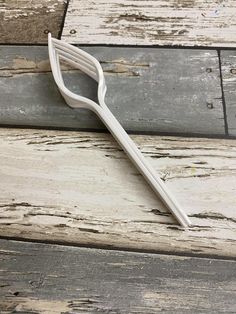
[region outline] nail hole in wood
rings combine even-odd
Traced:
[[[209,109],[213,109],[214,108],[213,103],[211,103],[207,102],[207,108]]]
[[[19,292],[17,291],[13,293],[14,296],[18,296],[19,294]]]
[[[230,69],[230,73],[235,75],[236,73],[236,69]]]

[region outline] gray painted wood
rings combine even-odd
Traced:
[[[12,0],[10,1],[0,0],[0,44],[12,43],[47,43],[47,35],[49,31],[57,38],[61,30],[65,8],[66,8],[66,0],[35,0],[31,1],[25,0]]]
[[[230,51],[221,51],[221,58],[222,74],[224,93],[225,100],[226,106],[226,114],[228,126],[228,131],[230,136],[236,136],[236,51]]]
[[[156,313],[160,312],[186,314],[205,313],[236,313],[236,307],[235,291],[236,287],[236,262],[227,260],[202,259],[196,258],[147,254],[69,247],[45,244],[29,243],[0,240],[0,274],[1,278],[0,287],[0,311],[5,314],[22,313],[46,314],[61,313],[111,313],[115,314],[128,313]]]
[[[175,49],[133,48],[90,47],[85,49],[100,60],[105,72],[108,89],[106,100],[108,105],[125,129],[133,131],[204,134],[225,135],[219,72],[219,61],[216,51]],[[46,47],[13,47],[5,46],[0,48],[2,57],[0,61],[0,124],[71,128],[84,129],[100,129],[104,128],[94,115],[86,110],[74,110],[65,105],[51,76]],[[96,100],[96,84],[77,71],[65,68],[65,79],[71,89]]]
[[[63,39],[78,44],[88,44],[93,43],[97,44],[144,45],[164,45],[207,46],[236,47],[236,4],[235,0],[212,0],[208,1],[204,0],[137,0],[105,0],[101,1],[87,0],[70,0],[69,6],[63,31]]]
[[[190,138],[137,135],[131,136],[142,152],[175,196],[191,220],[193,227],[188,229],[181,228],[157,196],[130,162],[112,137],[108,134],[92,132],[77,132],[46,130],[2,129],[0,131],[0,236],[48,241],[56,241],[70,244],[108,247],[157,252],[164,251],[169,253],[178,252],[187,254],[236,257],[236,141],[227,139]]]

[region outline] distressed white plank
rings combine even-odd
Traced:
[[[175,194],[195,226],[191,230],[183,231],[163,206],[117,145],[108,134],[35,130],[1,129],[0,136],[0,161],[1,165],[0,196],[0,235],[24,238],[66,242],[79,244],[148,250],[231,256],[236,256],[236,141],[230,140],[143,136],[132,136],[135,141]]]
[[[200,0],[195,1],[191,0],[106,0],[99,1],[86,0],[71,0],[67,14],[63,31],[63,39],[71,43],[96,44],[155,45],[219,46],[223,47],[227,46],[236,47],[236,2],[233,0],[224,1],[214,0],[210,1]]]
[[[4,1],[0,0],[0,43],[47,43],[47,35],[49,31],[56,37],[60,34],[64,13],[66,6],[67,0],[23,0],[17,1],[19,0]]]

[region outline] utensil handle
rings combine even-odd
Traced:
[[[152,188],[157,195],[159,195],[163,202],[181,225],[184,227],[187,227],[191,225],[191,223],[187,215],[183,211],[176,200],[170,192],[167,187],[159,177],[154,169],[143,156],[142,154],[135,144],[111,112],[106,106],[103,106],[98,109],[97,113],[101,119],[121,146],[138,169]]]

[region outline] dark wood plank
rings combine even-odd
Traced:
[[[225,100],[226,106],[226,114],[228,126],[228,131],[230,136],[236,136],[236,51],[228,50],[230,51],[221,51],[221,56],[222,74],[224,93]]]
[[[97,57],[101,62],[105,72],[108,87],[107,100],[108,105],[124,127],[130,131],[143,132],[154,132],[204,134],[225,135],[219,72],[219,61],[216,51],[196,50],[141,48],[125,48],[91,47],[85,49]],[[1,47],[1,53],[3,57],[0,61],[0,92],[1,96],[0,105],[0,124],[74,128],[81,129],[99,129],[104,128],[94,115],[86,110],[74,110],[68,107],[60,95],[52,78],[48,61],[47,47]],[[66,69],[65,74],[65,79],[70,88],[96,100],[96,84],[80,73]]]
[[[203,0],[136,0],[131,1],[125,0],[105,0],[101,1],[85,0],[70,0],[69,6],[63,31],[63,38],[69,42],[80,44],[88,44],[93,43],[97,44],[144,45],[172,45],[195,46],[207,46],[236,47],[236,4],[235,0],[213,0],[209,1]]]
[[[47,43],[47,35],[49,31],[57,38],[61,30],[64,15],[67,1],[65,0],[35,0],[31,1],[23,0],[17,1],[19,0],[4,1],[0,0],[0,43]]]
[[[184,257],[122,252],[59,246],[55,245],[19,242],[0,240],[0,287],[0,311],[5,314],[16,313],[87,313],[158,313],[163,311],[167,313],[236,313],[235,293],[236,289],[236,262],[232,261]]]

